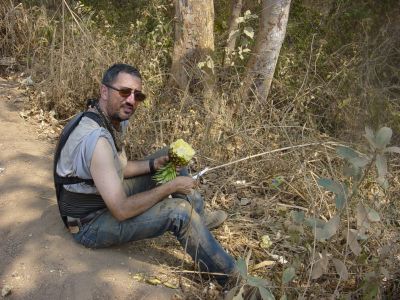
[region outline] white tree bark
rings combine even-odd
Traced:
[[[263,3],[259,29],[256,38],[256,43],[254,48],[253,55],[250,59],[247,68],[247,72],[242,89],[242,96],[248,95],[249,90],[253,90],[259,101],[264,102],[267,100],[281,47],[286,33],[286,30],[291,0],[263,0]]]
[[[237,37],[238,36],[233,34],[238,28],[238,21],[237,21],[240,16],[242,10],[242,6],[243,6],[242,0],[232,0],[232,6],[229,27],[228,32],[229,34],[225,50],[224,65],[225,66],[229,66],[231,63],[231,55],[235,48]]]

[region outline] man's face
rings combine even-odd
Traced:
[[[103,99],[106,99],[106,107],[105,107],[107,115],[112,119],[110,120],[121,121],[128,120],[132,115],[135,111],[138,105],[139,105],[139,101],[136,101],[135,96],[133,92],[127,97],[122,97],[117,90],[101,85],[101,95]],[[133,90],[141,91],[142,89],[141,79],[140,79],[127,73],[120,72],[116,78],[110,85],[111,86],[116,89],[120,89],[129,88]]]

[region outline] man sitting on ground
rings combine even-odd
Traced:
[[[209,230],[221,224],[226,218],[226,213],[219,211],[205,214],[203,200],[199,193],[194,191],[195,182],[190,176],[179,176],[171,181],[161,185],[156,185],[151,176],[169,160],[165,150],[156,153],[145,160],[127,161],[124,149],[123,136],[128,124],[128,120],[146,97],[142,92],[142,82],[140,72],[130,65],[117,64],[110,67],[104,74],[100,88],[100,98],[92,102],[89,110],[92,117],[84,115],[67,139],[65,145],[59,145],[60,157],[55,162],[55,177],[60,213],[76,241],[89,248],[99,248],[159,236],[168,231],[172,232],[187,252],[203,270],[216,273],[233,274],[236,270],[234,259],[218,243]],[[226,280],[227,275],[216,278],[222,283]],[[184,169],[181,175],[185,175]]]

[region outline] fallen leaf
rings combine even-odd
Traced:
[[[143,281],[144,279],[143,275],[139,274],[134,274],[132,278],[137,281]]]
[[[178,289],[178,286],[174,284],[167,282],[163,282],[163,285],[169,288],[174,289]]]
[[[1,294],[3,298],[4,297],[5,297],[11,294],[12,292],[12,288],[10,286],[6,285],[2,288]]]
[[[162,283],[159,279],[155,278],[149,278],[145,281],[148,283],[152,285],[158,285]]]
[[[265,261],[264,261],[255,265],[250,269],[255,270],[265,267],[270,266],[271,266],[277,263],[274,261],[267,260]]]

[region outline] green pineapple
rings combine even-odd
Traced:
[[[177,141],[173,142],[170,146],[168,154],[169,156],[169,162],[164,166],[157,171],[153,178],[156,182],[160,184],[165,183],[172,180],[177,176],[176,169],[179,165],[179,167],[187,166],[190,161],[194,156],[195,152],[191,146],[182,139],[178,139]]]

